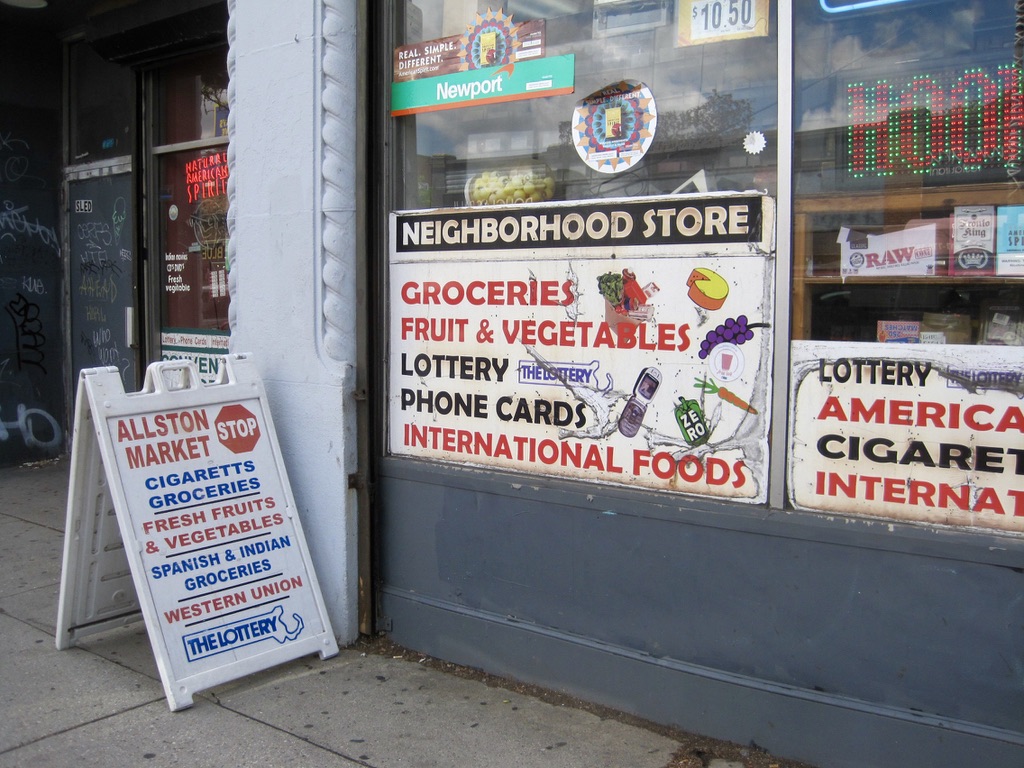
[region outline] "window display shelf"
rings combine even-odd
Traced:
[[[831,195],[797,197],[793,204],[795,213],[845,213],[869,211],[901,211],[922,213],[929,210],[946,210],[951,213],[954,205],[994,205],[1024,204],[1024,185],[1020,188],[1004,183],[977,184],[969,186],[925,186],[921,184],[911,187],[906,176],[894,176],[892,181],[886,189],[869,192],[854,192]]]
[[[972,277],[937,275],[894,277],[847,276],[845,278],[839,275],[808,275],[801,281],[807,285],[821,285],[850,284],[884,286],[895,285],[957,285],[1000,286],[1015,282],[1024,281],[1024,277],[1000,276]]]
[[[1024,304],[1024,275],[953,274],[949,267],[953,244],[953,218],[957,206],[990,206],[997,211],[1001,206],[1024,205],[1024,190],[1004,183],[967,186],[908,187],[909,179],[893,180],[884,191],[798,198],[794,205],[792,338],[799,339],[870,341],[887,340],[887,327],[920,328],[920,339],[972,344],[1022,344],[1020,323]],[[883,237],[934,224],[934,257],[927,267],[931,273],[883,275],[842,274],[845,229],[860,238]],[[1009,334],[992,335],[992,319],[1009,324]]]

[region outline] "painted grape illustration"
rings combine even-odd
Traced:
[[[723,323],[708,331],[700,346],[698,357],[703,360],[707,358],[713,348],[721,343],[730,343],[740,346],[754,337],[753,328],[767,327],[767,323],[749,323],[746,315],[740,315],[735,318],[729,318]]]

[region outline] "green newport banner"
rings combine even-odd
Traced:
[[[419,113],[572,93],[574,89],[574,54],[507,64],[503,66],[452,73],[446,75],[403,82],[392,82],[392,116],[400,116]]]

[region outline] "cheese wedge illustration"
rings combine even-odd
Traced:
[[[689,288],[688,296],[696,305],[709,310],[716,310],[722,307],[729,292],[728,283],[718,274],[712,270],[705,268],[694,268],[686,281]]]

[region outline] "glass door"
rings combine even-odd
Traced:
[[[138,383],[139,346],[137,281],[138,269],[135,241],[132,155],[134,96],[135,78],[129,68],[103,60],[87,43],[79,41],[68,45],[68,155],[65,171],[67,206],[68,281],[70,324],[69,338],[72,388],[83,368],[114,366],[119,369],[126,392],[135,390]]]
[[[187,359],[196,362],[203,380],[213,380],[219,369],[219,361],[228,348],[227,229],[227,184],[229,173],[227,158],[227,86],[226,49],[220,48],[169,65],[154,73],[154,128],[151,154],[153,178],[151,200],[154,264],[158,273],[150,279],[158,292],[160,312],[158,345],[161,359]]]

